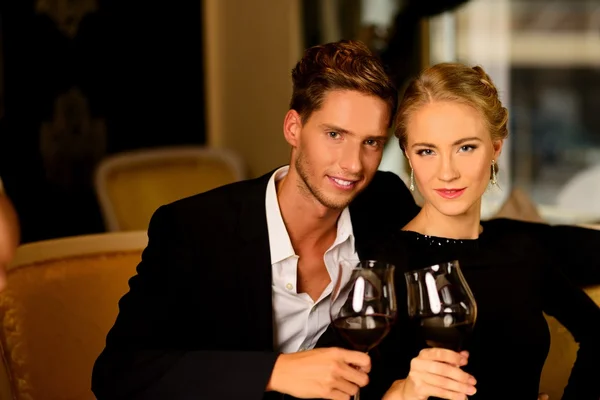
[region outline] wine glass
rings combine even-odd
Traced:
[[[477,315],[477,304],[459,266],[459,262],[455,260],[412,271],[405,272],[409,316],[417,322],[423,337],[429,346],[445,348],[459,352],[464,349],[476,321]]]
[[[387,335],[396,316],[397,308],[394,283],[394,266],[383,262],[372,260],[341,261],[331,298],[332,302],[330,312],[333,327],[349,346],[358,351],[367,352],[379,344]],[[355,394],[354,399],[359,400],[359,394]]]

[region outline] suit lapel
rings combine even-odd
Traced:
[[[242,340],[257,351],[272,351],[273,345],[272,286],[271,260],[265,206],[265,194],[268,181],[272,172],[262,177],[248,182],[250,188],[238,197],[241,202],[238,224],[238,231],[240,235],[240,244],[238,254],[231,255],[238,263],[236,269],[240,271],[240,277],[244,293],[244,315],[238,316],[243,319],[247,328],[243,334],[247,336]]]

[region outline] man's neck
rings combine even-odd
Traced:
[[[428,203],[425,204],[418,215],[410,222],[406,225],[404,229],[418,232],[425,235],[456,239],[477,239],[481,233],[480,202],[476,202],[465,214],[449,216],[441,213]]]
[[[297,183],[297,178],[291,170],[282,180],[276,183],[278,201],[281,214],[290,238],[292,245],[296,251],[307,246],[314,248],[324,246],[328,248],[334,241],[337,234],[337,222],[342,210],[333,210],[323,205],[311,195],[302,191]]]

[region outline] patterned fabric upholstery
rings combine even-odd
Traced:
[[[19,400],[54,399],[68,399],[72,400],[95,399],[89,387],[93,363],[104,346],[106,334],[114,322],[118,312],[118,300],[128,289],[128,279],[135,274],[135,268],[139,262],[143,246],[143,240],[138,240],[127,250],[123,244],[117,249],[102,248],[103,235],[95,235],[98,239],[98,250],[89,249],[87,254],[78,254],[77,238],[71,238],[54,240],[57,246],[64,246],[65,241],[71,254],[43,259],[44,252],[48,253],[50,249],[36,249],[36,243],[22,246],[17,253],[17,259],[29,258],[28,262],[13,266],[8,271],[8,287],[0,296],[0,348],[3,359],[4,375],[0,379],[2,400],[7,399],[8,391],[12,392],[11,398]],[[25,252],[36,253],[33,257],[24,256]],[[141,237],[145,232],[135,233]]]

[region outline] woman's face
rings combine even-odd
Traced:
[[[411,115],[408,121],[406,153],[414,173],[415,181],[426,203],[444,215],[453,216],[463,215],[475,210],[479,212],[482,196],[490,181],[492,161],[498,158],[503,144],[503,140],[493,142],[482,115],[474,108],[464,104],[453,102],[432,102],[420,108]]]

